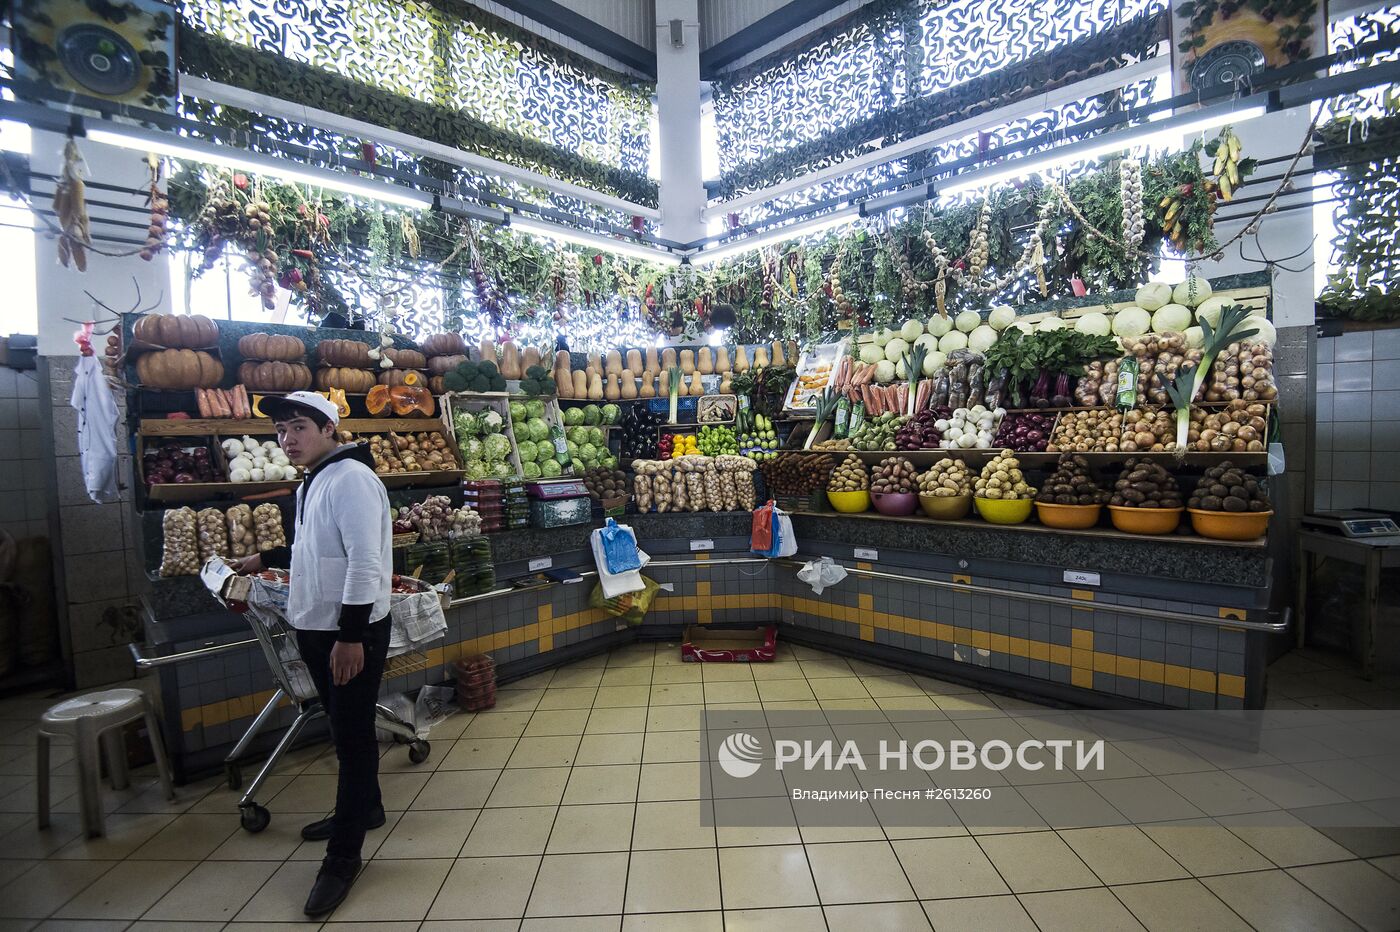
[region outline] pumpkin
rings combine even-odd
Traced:
[[[431,392],[435,395],[441,395],[446,393],[446,389],[444,377],[439,375],[434,375],[429,378],[428,383]]]
[[[317,348],[320,361],[323,366],[334,367],[368,368],[372,365],[369,353],[369,345],[356,340],[344,339],[323,340]]]
[[[395,368],[380,371],[378,380],[381,385],[393,386],[404,385],[411,386],[424,385],[427,381],[427,374],[415,369],[403,369]]]
[[[464,355],[452,355],[450,356],[434,356],[427,359],[428,372],[433,375],[444,375],[454,370],[468,358]]]
[[[330,389],[325,393],[328,400],[336,405],[339,416],[343,419],[350,416],[351,410],[345,395],[345,391],[341,389]]]
[[[305,344],[299,339],[290,335],[259,332],[242,336],[238,341],[238,352],[245,360],[258,360],[292,362],[301,362],[305,354]]]
[[[366,410],[372,417],[381,418],[387,418],[393,413],[390,395],[390,386],[383,384],[379,384],[372,387],[366,395],[365,402]]]
[[[445,356],[465,356],[467,352],[467,347],[461,336],[455,333],[440,333],[429,336],[419,344],[422,350],[428,357]]]
[[[377,384],[374,371],[344,367],[320,368],[315,374],[315,385],[320,390],[339,389],[351,393],[366,393]]]
[[[412,349],[389,348],[384,350],[383,355],[388,358],[395,368],[406,369],[416,369],[421,370],[427,368],[427,360],[423,353]]]
[[[215,347],[218,342],[218,327],[212,320],[203,315],[148,314],[137,320],[133,327],[133,335],[136,341],[167,348],[196,348]]]
[[[136,361],[137,377],[141,384],[151,388],[181,390],[216,387],[222,381],[224,373],[223,366],[207,352],[185,348],[181,349],[165,349],[141,354]]]
[[[431,417],[435,409],[435,401],[430,391],[422,386],[399,385],[389,387],[389,395],[393,411],[398,417]]]
[[[278,361],[257,362],[246,361],[240,365],[238,372],[238,381],[251,391],[285,392],[308,389],[312,383],[311,370],[303,364]]]

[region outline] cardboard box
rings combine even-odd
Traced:
[[[777,629],[775,625],[748,628],[717,628],[706,626],[689,626],[685,630],[681,647],[683,662],[770,662],[775,659]]]

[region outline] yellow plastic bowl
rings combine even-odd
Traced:
[[[1188,509],[1193,529],[1199,536],[1220,540],[1243,541],[1258,539],[1266,533],[1273,512],[1229,512]]]
[[[834,510],[841,513],[859,513],[868,510],[871,502],[870,494],[866,489],[857,491],[827,491],[827,498]]]
[[[1115,528],[1126,533],[1163,535],[1173,533],[1177,528],[1185,508],[1165,509],[1139,508],[1109,505],[1110,517]]]
[[[991,523],[1009,525],[1022,523],[1028,519],[1033,507],[1033,501],[1029,499],[990,499],[978,497],[975,500],[977,510],[983,519]]]
[[[1059,529],[1083,529],[1090,528],[1097,524],[1101,513],[1102,506],[1098,504],[1086,505],[1070,505],[1036,502],[1037,513],[1040,523],[1048,527]]]
[[[972,500],[972,495],[950,496],[940,496],[920,493],[919,498],[920,506],[925,515],[932,518],[943,520],[957,520],[966,517],[971,510]]]

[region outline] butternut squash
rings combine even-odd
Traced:
[[[653,373],[660,371],[660,364],[656,347],[651,345],[646,350],[644,371],[649,371]]]
[[[573,397],[572,390],[572,376],[570,372],[567,368],[556,368],[552,371],[552,375],[556,383],[556,393],[559,398],[569,399]]]
[[[619,376],[623,368],[621,355],[619,351],[615,350],[609,350],[606,355],[606,373],[610,376]]]
[[[683,374],[690,375],[696,371],[695,358],[695,354],[693,350],[685,349],[680,352],[680,366]]]
[[[661,371],[667,370],[676,366],[676,350],[669,347],[663,350],[662,354]]]
[[[496,363],[498,358],[495,344],[489,336],[484,336],[480,342],[478,350],[479,356],[477,361],[489,361]]]
[[[714,364],[714,372],[723,373],[731,371],[731,365],[728,351],[726,347],[721,346],[716,349],[716,356]]]
[[[588,398],[589,380],[590,373],[585,370],[574,370],[571,374],[572,389],[571,398],[578,400],[582,400]]]
[[[705,395],[705,391],[702,380],[702,375],[698,372],[691,374],[690,389],[689,394],[696,397]]]
[[[655,386],[656,376],[654,372],[650,370],[646,370],[642,372],[639,394],[639,398],[649,398],[656,397],[656,388]]]
[[[531,346],[527,346],[524,350],[522,356],[522,374],[531,367],[539,365],[541,358],[539,350],[535,347]]]
[[[635,349],[627,350],[626,357],[626,364],[625,368],[630,370],[635,373],[639,373],[643,371],[642,358],[640,351]]]
[[[670,369],[662,369],[659,374],[656,397],[661,397],[668,398],[670,389]]]
[[[772,350],[771,365],[775,367],[781,367],[787,364],[785,360],[783,345],[779,340],[772,343]]]
[[[588,382],[587,399],[594,401],[601,401],[605,398],[601,373],[595,372],[589,375]]]
[[[638,391],[637,378],[630,369],[625,368],[621,374],[621,398],[629,400],[638,398]]]
[[[796,367],[800,359],[798,344],[794,341],[788,341],[787,345],[787,365]]]
[[[592,373],[598,373],[600,376],[604,371],[601,354],[594,353],[587,357],[588,361],[587,366],[588,370]]]
[[[613,373],[611,372],[606,375],[606,379],[604,391],[604,396],[606,400],[615,401],[621,397],[621,378],[620,373]]]
[[[500,366],[500,372],[503,378],[510,380],[518,380],[522,378],[523,371],[519,352],[512,341],[506,340],[501,345],[502,354]]]
[[[706,375],[713,374],[715,370],[713,362],[713,354],[709,347],[703,347],[698,351],[697,371],[702,374]]]
[[[761,345],[754,349],[752,364],[753,368],[767,368],[770,364],[767,349]]]
[[[722,376],[719,391],[720,394],[732,394],[732,378],[731,373],[725,372]]]

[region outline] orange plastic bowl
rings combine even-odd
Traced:
[[[1059,529],[1086,529],[1095,526],[1098,522],[1101,514],[1102,506],[1098,504],[1086,505],[1070,505],[1036,502],[1036,507],[1040,523],[1048,527]]]
[[[1110,517],[1115,528],[1126,533],[1150,535],[1160,535],[1171,534],[1178,527],[1184,508],[1166,509],[1139,508],[1109,505]]]
[[[1188,509],[1193,529],[1200,536],[1217,540],[1245,541],[1258,539],[1266,534],[1273,512],[1231,512]]]

